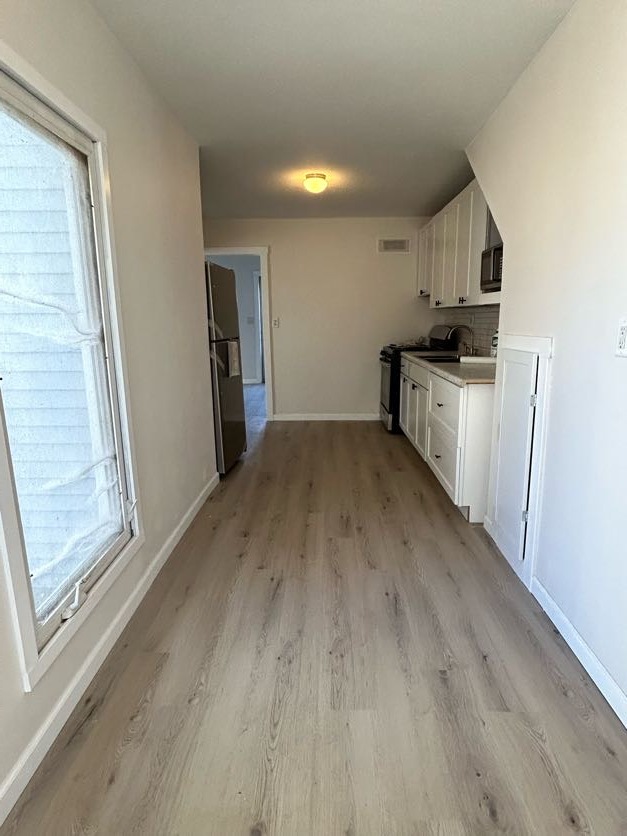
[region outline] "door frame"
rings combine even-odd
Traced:
[[[269,276],[269,246],[260,247],[234,246],[232,247],[205,247],[205,259],[215,256],[244,255],[253,255],[260,258],[262,324],[261,322],[263,350],[263,376],[265,383],[266,405],[266,417],[268,421],[274,420],[274,386],[271,337],[271,310]]]
[[[527,525],[525,549],[525,558],[516,565],[509,564],[528,589],[532,589],[539,540],[545,464],[550,377],[550,365],[554,347],[552,337],[541,337],[504,333],[499,336],[499,349],[507,349],[538,355],[537,396],[529,479],[528,507],[529,517]],[[502,382],[503,362],[502,356],[497,361],[495,388],[495,405],[493,419],[488,506],[484,527],[493,540],[494,527],[492,519],[494,498],[493,493],[496,481],[497,461],[499,441],[499,407]]]
[[[255,382],[260,384],[264,382],[264,374],[263,361],[264,357],[263,332],[263,313],[262,306],[263,292],[261,284],[261,271],[256,269],[253,273],[255,310],[255,324],[259,331],[258,335],[259,341],[258,350],[259,348],[259,354],[256,360],[255,373]]]

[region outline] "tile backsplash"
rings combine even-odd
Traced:
[[[499,322],[500,305],[492,305],[478,306],[466,308],[444,309],[434,311],[436,317],[436,323],[444,323],[452,325],[463,324],[470,326],[474,333],[474,341],[475,353],[481,356],[489,356],[492,336],[498,328]],[[466,332],[462,332],[462,342],[468,338]]]

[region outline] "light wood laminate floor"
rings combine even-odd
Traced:
[[[161,834],[235,836],[490,834],[627,833],[627,734],[556,631],[479,529],[465,523],[404,437],[390,436],[376,423],[278,423],[258,423],[245,458],[209,499],[157,580],[0,834]]]

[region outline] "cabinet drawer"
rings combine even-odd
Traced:
[[[456,439],[458,435],[460,408],[462,389],[432,373],[429,376],[429,412],[441,421],[453,432]]]
[[[453,501],[456,502],[457,480],[458,448],[448,434],[440,431],[431,421],[428,426],[427,449],[427,460],[430,466]]]
[[[429,386],[429,370],[414,363],[409,363],[409,377],[416,383],[422,386],[427,390]]]

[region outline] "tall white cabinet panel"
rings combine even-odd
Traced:
[[[444,289],[443,285],[444,273],[444,260],[446,236],[446,218],[445,214],[438,215],[433,223],[434,234],[433,247],[433,269],[430,302],[430,307],[441,307],[444,303]]]
[[[468,188],[460,195],[458,207],[458,224],[455,281],[451,303],[453,305],[463,305],[470,303],[471,293],[470,279],[471,275],[471,234],[475,194],[478,189]]]
[[[459,203],[454,203],[444,214],[445,220],[442,292],[443,305],[449,305],[454,304],[455,294],[458,237]]]
[[[529,493],[529,482],[535,413],[535,398],[538,368],[538,355],[509,349],[500,351],[502,358],[502,383],[500,393],[500,401],[497,405],[497,434],[496,465],[493,475],[490,532],[497,545],[508,561],[515,569],[524,558],[524,553]]]

